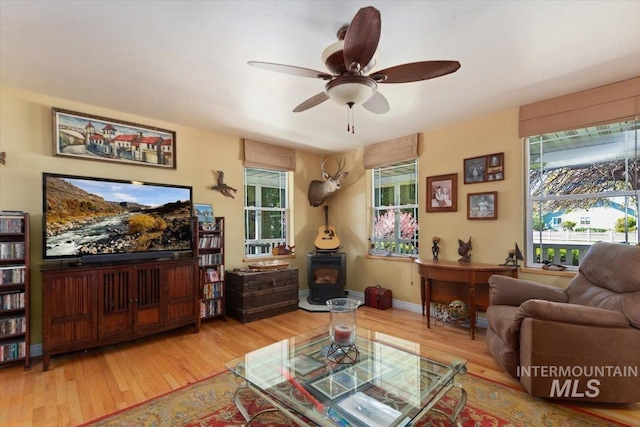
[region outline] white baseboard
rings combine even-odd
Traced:
[[[394,299],[392,301],[392,307],[416,313],[422,313],[422,306],[419,304],[411,303]],[[348,297],[358,299],[364,302],[364,293],[350,290],[347,289]],[[482,328],[486,329],[488,326],[487,322],[485,318],[479,316],[476,326]],[[309,294],[309,289],[299,290],[299,298],[305,297]],[[435,310],[433,306],[431,308],[431,316],[435,318]]]

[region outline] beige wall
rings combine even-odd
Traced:
[[[216,215],[226,217],[226,261],[228,269],[245,266],[243,259],[243,155],[241,139],[52,97],[0,87],[0,151],[7,152],[7,163],[0,166],[0,209],[23,210],[31,213],[32,305],[32,344],[42,342],[41,308],[42,300],[39,267],[41,263],[42,201],[41,180],[42,172],[49,172],[189,185],[193,187],[195,203],[212,203]],[[500,264],[516,241],[523,247],[523,226],[522,145],[517,134],[518,110],[512,109],[475,120],[420,134],[420,235],[423,257],[430,258],[431,236],[442,237],[440,259],[457,259],[457,240],[472,237],[472,261]],[[177,169],[173,170],[67,158],[53,156],[52,127],[52,106],[177,131]],[[330,200],[329,222],[335,226],[348,260],[348,289],[362,292],[367,285],[379,284],[391,288],[395,299],[417,304],[420,300],[419,279],[416,266],[409,262],[367,258],[370,193],[370,176],[362,166],[362,148],[343,153],[349,173],[340,190]],[[294,234],[297,256],[289,261],[299,269],[301,287],[306,288],[306,256],[324,220],[324,209],[310,207],[307,200],[309,181],[320,177],[319,155],[297,151],[294,181]],[[425,213],[424,184],[428,175],[459,173],[457,213]],[[505,181],[464,185],[462,179],[463,158],[505,152]],[[499,208],[497,221],[467,221],[466,216],[466,193],[498,190]],[[217,180],[213,170],[224,169],[226,183],[239,189],[234,200],[208,189]],[[567,277],[544,276],[543,281],[564,287]],[[521,274],[522,277],[538,279],[537,275]]]
[[[41,314],[42,310],[41,277],[38,270],[42,262],[42,172],[65,173],[99,177],[128,179],[162,183],[170,183],[193,186],[194,202],[212,204],[216,216],[225,216],[227,229],[226,248],[226,263],[228,269],[244,267],[243,216],[243,151],[241,139],[213,133],[60,99],[7,88],[0,88],[0,151],[6,152],[6,165],[0,165],[0,209],[25,211],[31,214],[30,252],[31,258],[32,343],[42,342]],[[52,107],[117,119],[176,131],[177,170],[57,157],[53,155],[52,126]],[[294,234],[296,241],[302,241],[300,254],[305,254],[308,243],[314,239],[322,217],[310,207],[307,201],[307,186],[311,176],[319,174],[318,157],[307,153],[297,153],[297,170],[294,179]],[[219,169],[225,171],[225,182],[239,190],[234,200],[208,189],[218,178],[213,171]],[[291,261],[293,266],[300,267],[300,278],[306,277],[306,258],[300,255]]]

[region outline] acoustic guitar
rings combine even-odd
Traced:
[[[336,234],[335,227],[330,225],[328,221],[328,206],[324,205],[325,215],[325,225],[318,228],[318,234],[315,240],[315,245],[317,249],[326,250],[337,250],[340,246],[340,240]]]

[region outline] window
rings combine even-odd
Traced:
[[[245,215],[245,256],[260,256],[271,255],[275,246],[287,244],[289,210],[288,189],[288,172],[254,168],[245,168],[245,205],[244,209]]]
[[[417,158],[413,160],[389,166],[377,167],[372,170],[373,192],[373,212],[371,236],[371,248],[370,253],[374,255],[413,256],[418,255],[418,163]]]
[[[572,268],[578,266],[580,259],[593,243],[599,240],[632,244],[638,243],[638,226],[640,171],[640,148],[639,133],[640,121],[633,120],[623,122],[534,136],[527,139],[528,171],[527,218],[527,265],[536,266],[546,260]],[[562,217],[561,228],[553,219]]]

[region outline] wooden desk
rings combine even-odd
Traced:
[[[431,302],[447,304],[455,300],[463,300],[469,307],[471,339],[475,339],[476,317],[476,309],[485,311],[489,304],[489,290],[488,281],[489,277],[496,274],[518,278],[518,267],[476,263],[466,263],[453,261],[417,259],[415,261],[418,265],[421,278],[421,292],[422,314],[427,316],[427,325],[430,329],[430,306]]]

